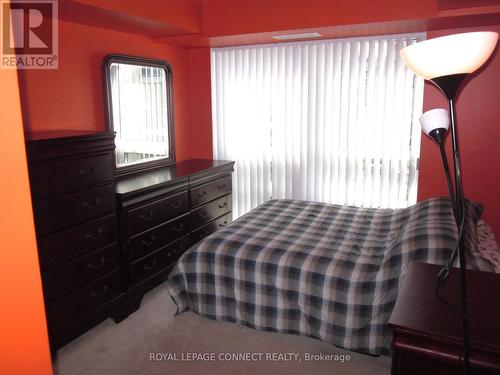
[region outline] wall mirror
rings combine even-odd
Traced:
[[[107,118],[109,130],[116,132],[115,145],[115,171],[117,176],[151,169],[164,165],[175,163],[173,118],[172,83],[172,71],[170,65],[164,61],[121,55],[110,55],[105,58],[103,66],[106,94]]]

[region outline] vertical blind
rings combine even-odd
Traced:
[[[399,55],[399,49],[423,39],[423,34],[359,39],[348,39],[211,49],[213,134],[214,157],[218,159],[236,160],[233,178],[233,210],[236,218],[270,198],[288,198],[367,207],[395,208],[406,207],[416,202],[417,180],[417,163],[420,145],[420,129],[418,118],[422,111],[423,81],[406,68]]]

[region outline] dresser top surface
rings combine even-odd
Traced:
[[[95,136],[101,136],[112,135],[113,133],[103,131],[89,130],[79,130],[63,129],[58,130],[53,130],[34,132],[29,132],[25,133],[25,137],[26,141],[30,142],[41,141],[60,140],[66,138],[84,137]]]
[[[389,324],[395,327],[412,331],[417,335],[435,335],[453,339],[462,340],[462,323],[460,309],[460,276],[459,269],[453,267],[439,295],[446,301],[454,306],[448,306],[437,298],[434,291],[437,275],[441,266],[417,262],[412,262],[409,268],[390,320]],[[467,270],[467,285],[470,335],[471,341],[483,345],[488,345],[500,348],[500,274]]]
[[[137,175],[123,177],[116,181],[116,194],[122,195],[147,189],[160,185],[164,185],[211,170],[218,169],[232,169],[233,161],[201,159],[193,159],[185,161],[179,162],[169,166],[160,168],[144,173]]]

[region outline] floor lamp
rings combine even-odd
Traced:
[[[454,172],[454,189],[451,188],[451,178],[446,170],[449,190],[456,221],[459,228],[459,239],[458,250],[460,266],[460,289],[463,332],[463,361],[465,374],[469,374],[469,343],[467,297],[466,284],[466,260],[461,233],[464,217],[464,199],[461,179],[459,149],[457,137],[455,110],[455,98],[459,89],[466,78],[482,66],[490,57],[496,46],[499,34],[495,32],[472,32],[436,38],[413,44],[402,49],[400,53],[405,64],[418,75],[432,82],[447,98],[449,107],[450,129],[452,144]],[[444,164],[445,156],[442,144],[447,129],[438,137],[442,138],[440,142],[430,135],[432,126],[428,125],[429,134],[440,146]],[[437,277],[447,277],[441,274]]]

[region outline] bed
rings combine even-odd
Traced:
[[[188,310],[210,319],[232,322],[260,330],[309,336],[343,348],[373,355],[389,354],[391,337],[387,323],[396,300],[401,279],[412,260],[444,265],[449,259],[457,240],[457,233],[448,199],[434,198],[404,209],[399,210],[359,208],[293,200],[271,200],[244,215],[228,226],[194,245],[181,257],[169,276],[167,283],[169,293],[177,306],[177,315]],[[469,268],[494,272],[495,266],[478,246],[477,224],[482,212],[482,205],[467,201],[464,237]]]

